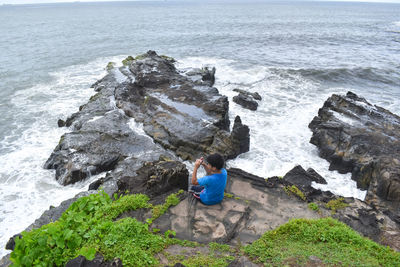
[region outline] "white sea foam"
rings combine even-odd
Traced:
[[[4,248],[6,243],[11,236],[23,230],[42,214],[51,205],[56,205],[82,191],[87,189],[87,185],[97,177],[91,177],[85,181],[68,186],[61,186],[54,178],[54,171],[43,169],[43,165],[57,144],[60,137],[68,128],[57,128],[57,118],[65,118],[78,110],[79,105],[85,103],[94,92],[89,86],[105,74],[104,67],[110,59],[102,58],[87,64],[71,66],[49,74],[54,78],[50,83],[42,84],[16,92],[11,99],[11,104],[17,109],[23,107],[19,113],[14,115],[14,132],[1,141],[0,147],[6,148],[6,152],[0,155],[1,166],[0,174],[0,258],[8,253]]]
[[[278,73],[264,66],[257,66],[240,70],[233,61],[204,58],[185,58],[180,62],[179,67],[184,68],[191,66],[198,67],[205,66],[215,66],[217,70],[216,81],[215,85],[219,90],[221,94],[227,95],[230,101],[230,118],[232,122],[236,115],[240,116],[243,122],[249,126],[251,139],[250,151],[239,156],[235,159],[228,162],[228,167],[237,167],[263,177],[282,176],[296,165],[300,164],[306,169],[311,167],[327,179],[328,185],[316,185],[314,186],[344,196],[353,196],[361,199],[365,198],[365,192],[359,190],[349,174],[345,175],[334,172],[328,170],[330,164],[325,160],[320,158],[316,147],[309,143],[311,135],[308,125],[317,114],[324,101],[333,93],[344,93],[342,92],[322,92],[316,83],[286,72]],[[249,111],[234,103],[231,98],[238,94],[232,90],[238,88],[253,92],[258,92],[262,97],[257,111]]]

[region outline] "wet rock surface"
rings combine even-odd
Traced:
[[[371,104],[364,99],[349,91],[346,96],[333,95],[327,100],[309,125],[313,134],[310,142],[318,147],[320,156],[330,161],[330,169],[337,170],[342,173],[352,172],[352,179],[356,181],[359,188],[368,190],[366,201],[376,207],[384,210],[389,209],[388,213],[394,218],[399,216],[400,200],[400,117],[383,108]]]
[[[233,102],[237,103],[238,104],[247,109],[255,111],[258,107],[258,105],[257,101],[255,101],[253,97],[249,95],[243,93],[239,93],[239,95],[233,97]]]
[[[185,160],[192,160],[202,155],[217,151],[227,158],[233,158],[249,149],[249,128],[242,124],[240,118],[236,118],[233,133],[229,132],[230,121],[228,115],[229,103],[226,97],[219,94],[217,89],[213,88],[215,69],[203,69],[197,72],[192,70],[191,75],[179,72],[169,58],[157,55],[154,51],[149,51],[136,60],[126,61],[130,63],[120,68],[110,68],[108,74],[92,86],[98,93],[92,97],[88,103],[80,107],[80,111],[74,114],[64,122],[66,126],[71,127],[72,131],[63,135],[60,140],[59,144],[45,164],[45,168],[56,170],[56,179],[63,185],[74,183],[92,175],[116,169],[124,160],[134,158],[141,165],[147,161],[153,161],[164,155],[176,159],[175,154]],[[139,127],[143,127],[145,133],[138,133]]]
[[[258,102],[255,100],[262,100],[262,98],[259,93],[255,92],[253,93],[240,89],[234,89],[233,91],[240,93],[238,95],[233,97],[233,101],[238,104],[247,109],[255,111],[258,107]]]

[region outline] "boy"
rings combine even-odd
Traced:
[[[224,159],[220,154],[216,153],[209,155],[206,159],[205,163],[203,157],[196,160],[192,176],[191,184],[195,185],[191,187],[189,191],[198,199],[205,205],[212,205],[220,203],[223,199],[224,195],[224,192],[227,180],[227,171],[223,168],[224,164]],[[207,176],[197,179],[197,171],[200,166],[203,166],[207,174]]]

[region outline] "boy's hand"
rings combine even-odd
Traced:
[[[204,159],[202,156],[201,158],[196,160],[195,165],[196,168],[199,168],[202,164]]]

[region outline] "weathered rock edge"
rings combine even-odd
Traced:
[[[342,173],[352,172],[352,179],[356,181],[359,188],[368,190],[365,201],[386,212],[400,224],[400,117],[383,108],[371,104],[364,99],[349,91],[345,96],[335,94],[328,98],[316,116],[309,125],[313,133],[310,142],[318,147],[320,156],[330,161],[330,170],[337,170]]]

